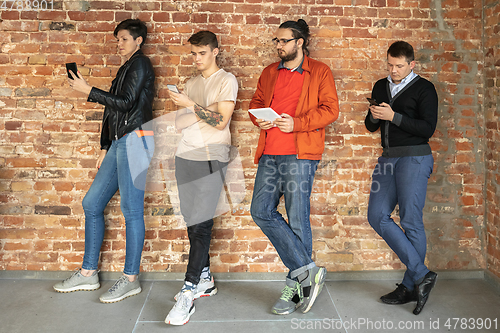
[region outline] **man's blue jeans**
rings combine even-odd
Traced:
[[[309,269],[315,267],[315,263],[311,260],[312,252],[312,235],[309,217],[310,213],[310,198],[314,177],[319,161],[315,160],[309,160],[297,159],[296,155],[263,155],[259,161],[251,206],[251,214],[253,219],[272,243],[284,264],[290,271],[288,277],[292,279]],[[283,195],[285,200],[285,206],[288,218],[288,224],[277,210],[278,202]]]
[[[129,165],[127,154],[134,154],[134,158],[148,158],[141,150],[127,151],[127,136],[136,134],[132,132],[117,140],[113,141],[99,169],[91,186],[82,202],[85,215],[85,251],[82,268],[89,270],[94,270],[98,268],[99,255],[104,236],[105,227],[104,210],[107,204],[116,192],[120,190],[121,209],[125,218],[126,232],[126,252],[124,274],[133,275],[139,274],[141,257],[145,235],[144,212],[144,188],[138,188],[134,185]],[[145,137],[148,147],[154,147],[153,136]]]
[[[424,263],[426,252],[426,238],[423,220],[423,210],[425,202],[428,180],[432,172],[434,159],[432,155],[424,156],[409,156],[392,158],[380,157],[374,170],[368,208],[368,221],[374,229],[387,243],[407,267],[402,283],[410,290],[414,289],[415,283],[429,272]],[[390,216],[397,204],[399,204],[400,228]]]

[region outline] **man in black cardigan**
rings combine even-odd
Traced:
[[[428,180],[433,169],[433,156],[428,142],[435,130],[437,121],[438,101],[436,90],[431,82],[417,75],[412,71],[415,65],[413,48],[408,42],[398,41],[390,46],[387,53],[389,76],[376,82],[373,88],[369,110],[365,120],[365,126],[371,133],[380,128],[383,152],[373,173],[368,209],[368,221],[373,228],[387,243],[407,268],[402,283],[397,285],[396,290],[381,297],[382,302],[389,304],[403,304],[413,301],[418,301],[413,313],[417,315],[421,312],[436,281],[437,274],[429,270],[424,264],[426,252],[426,237],[423,222],[423,214]],[[397,204],[399,204],[400,228],[390,216]]]

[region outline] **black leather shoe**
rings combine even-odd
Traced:
[[[396,284],[397,288],[392,292],[382,296],[381,297],[382,302],[386,303],[387,304],[405,304],[412,301],[417,301],[417,296],[415,292],[415,290],[411,291],[410,291],[402,284]]]
[[[434,271],[429,271],[425,276],[422,282],[416,285],[417,295],[417,304],[413,312],[417,316],[422,310],[428,299],[429,295],[435,284],[437,279],[437,273],[433,272]]]

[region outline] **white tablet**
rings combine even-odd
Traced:
[[[250,109],[249,112],[258,119],[262,119],[268,121],[273,121],[278,118],[281,118],[281,116],[275,112],[272,108],[259,108],[255,109]]]

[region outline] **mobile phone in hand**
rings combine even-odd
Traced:
[[[73,63],[66,63],[67,74],[69,79],[73,79],[73,78],[70,73],[71,70],[78,78],[78,71],[77,66],[75,62],[71,62]]]
[[[167,88],[171,91],[176,93],[180,93],[176,85],[168,84],[167,83]]]
[[[379,106],[379,102],[378,104],[377,101],[375,99],[371,98],[367,98],[368,102],[369,100],[370,106],[372,105]]]

